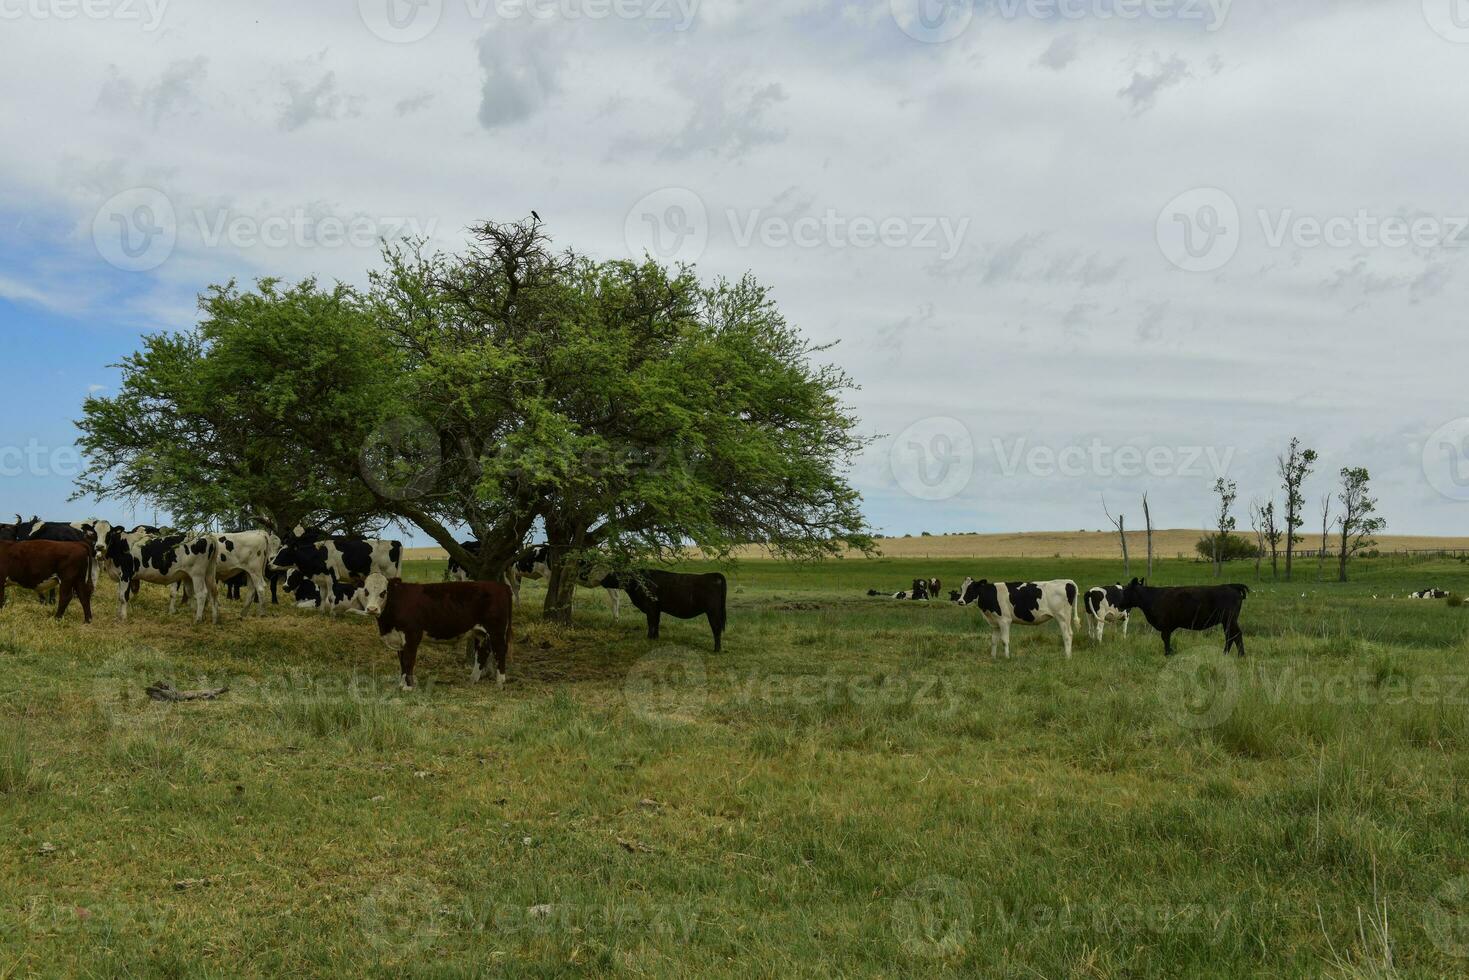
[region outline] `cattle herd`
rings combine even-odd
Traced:
[[[1242,657],[1245,651],[1238,616],[1250,589],[1242,584],[1156,588],[1137,578],[1124,585],[1097,586],[1081,593],[1073,580],[995,583],[967,578],[959,590],[949,592],[949,600],[961,606],[975,606],[991,628],[991,657],[996,657],[1000,648],[1010,657],[1010,629],[1013,624],[1036,626],[1056,621],[1062,638],[1065,657],[1071,658],[1074,632],[1080,625],[1084,611],[1089,637],[1101,643],[1106,624],[1120,623],[1125,637],[1131,610],[1140,610],[1147,622],[1162,634],[1165,655],[1173,655],[1172,639],[1174,632],[1224,627],[1225,653],[1233,646]],[[869,589],[868,597],[884,596],[900,600],[929,600],[942,594],[939,578],[913,580],[911,589],[891,594]]]
[[[62,618],[74,597],[80,602],[86,624],[92,620],[91,600],[102,573],[117,583],[120,619],[127,620],[129,604],[143,582],[170,588],[169,614],[182,602],[194,604],[194,622],[219,621],[217,586],[224,583],[231,597],[244,600],[241,617],[264,612],[266,588],[276,603],[281,582],[300,605],[314,606],[330,617],[340,609],[376,618],[382,643],[399,655],[401,685],[411,690],[418,648],[424,638],[449,643],[466,637],[472,682],[479,681],[494,653],[497,683],[504,684],[511,637],[512,606],[519,603],[521,579],[549,576],[549,546],[532,547],[506,570],[505,581],[471,581],[466,569],[450,561],[445,582],[419,585],[402,581],[402,542],[330,534],[315,528],[296,527],[283,538],[269,531],[187,534],[142,524],[129,530],[102,520],[66,523],[19,518],[12,524],[0,524],[0,608],[4,607],[7,582],[35,591],[46,601],[56,592],[56,618]],[[726,622],[727,581],[721,573],[687,574],[651,569],[617,570],[582,561],[576,568],[577,584],[606,589],[616,618],[622,591],[646,617],[649,638],[657,638],[662,614],[685,619],[707,617],[718,652]],[[471,554],[479,551],[477,542],[464,542]]]
[[[412,689],[417,652],[423,638],[446,642],[466,638],[473,682],[479,681],[494,653],[497,683],[504,684],[511,636],[512,606],[519,604],[521,580],[548,578],[551,566],[549,545],[529,547],[506,570],[504,581],[472,581],[467,570],[451,559],[442,583],[410,584],[402,581],[402,542],[330,534],[315,528],[296,527],[283,538],[269,531],[187,534],[141,524],[128,530],[101,520],[66,523],[19,519],[13,524],[0,524],[0,608],[4,607],[8,582],[36,591],[45,602],[55,592],[56,618],[62,618],[74,597],[81,604],[84,622],[91,623],[93,593],[103,573],[116,583],[120,618],[126,621],[130,602],[144,582],[170,588],[169,614],[181,603],[193,604],[195,622],[219,621],[218,584],[244,603],[241,615],[263,614],[267,587],[274,604],[281,582],[298,604],[318,608],[329,617],[342,610],[376,618],[382,643],[399,655],[401,685]],[[1125,637],[1131,612],[1137,609],[1162,636],[1165,655],[1172,655],[1174,632],[1224,627],[1224,651],[1245,655],[1239,616],[1250,589],[1240,584],[1160,588],[1139,580],[1080,591],[1074,581],[997,582],[969,578],[947,595],[951,603],[976,607],[991,629],[991,656],[1010,655],[1010,626],[1057,623],[1068,659],[1084,614],[1089,638],[1100,644],[1106,625],[1120,623]],[[646,618],[648,638],[657,639],[662,614],[685,619],[706,617],[718,652],[726,624],[727,581],[721,573],[689,574],[653,569],[619,570],[584,559],[574,567],[576,585],[605,589],[618,619],[622,592]],[[944,594],[937,577],[914,579],[910,589],[893,593],[869,590],[868,596],[927,602]],[[1409,594],[1413,598],[1445,598],[1443,590],[1427,589]],[[462,542],[469,554],[479,554],[478,542]]]

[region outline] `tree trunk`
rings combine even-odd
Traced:
[[[1344,514],[1342,521],[1342,527],[1339,550],[1338,573],[1338,582],[1348,582],[1347,566],[1348,562],[1348,547],[1349,531],[1347,518]]]
[[[1124,561],[1124,577],[1131,578],[1130,571],[1130,560],[1125,532],[1125,518],[1119,515],[1117,523]]]
[[[567,625],[571,625],[576,586],[575,565],[562,560],[552,563],[543,610],[543,621]]]
[[[1147,554],[1147,577],[1151,579],[1153,572],[1153,560],[1154,556],[1153,539],[1153,528],[1147,495],[1143,494],[1142,504],[1145,518]]]
[[[571,529],[547,520],[547,535],[550,548],[550,574],[543,609],[543,621],[571,625],[572,613],[577,585],[577,567],[586,538],[586,531],[582,529]]]

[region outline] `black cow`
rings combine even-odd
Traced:
[[[1166,656],[1174,654],[1171,644],[1172,634],[1178,630],[1203,630],[1223,625],[1225,638],[1224,652],[1235,646],[1242,657],[1245,653],[1239,618],[1242,605],[1250,589],[1241,583],[1212,586],[1152,587],[1134,577],[1122,591],[1121,606],[1125,610],[1140,609],[1149,624],[1161,632]]]
[[[725,576],[719,573],[690,574],[650,569],[638,569],[630,572],[608,574],[595,584],[607,589],[621,589],[627,593],[634,606],[647,616],[649,639],[659,639],[660,616],[665,613],[676,618],[685,619],[707,616],[713,635],[715,652],[721,651],[721,640],[727,621],[726,609],[727,583]]]

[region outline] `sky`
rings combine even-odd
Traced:
[[[849,396],[872,443],[850,472],[872,524],[887,534],[1106,528],[1104,506],[1139,527],[1145,491],[1159,527],[1207,525],[1218,475],[1237,482],[1242,525],[1249,501],[1280,496],[1274,461],[1293,435],[1322,454],[1305,488],[1311,525],[1343,466],[1368,466],[1390,532],[1469,534],[1469,191],[1469,3],[1464,0],[848,0],[347,0],[230,4],[213,0],[0,0],[0,349],[9,368],[0,391],[0,513],[152,519],[152,511],[68,498],[78,466],[74,424],[85,396],[115,390],[118,363],[146,333],[188,328],[207,284],[269,276],[364,282],[382,239],[414,234],[454,250],[473,221],[541,215],[555,242],[601,258],[644,255],[696,264],[702,277],[756,275],[788,316],[861,386]]]

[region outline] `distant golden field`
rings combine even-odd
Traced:
[[[925,537],[879,538],[882,555],[895,558],[970,558],[1025,557],[1110,558],[1121,557],[1116,532],[1078,532],[1039,531],[1013,533],[940,535]],[[1377,539],[1383,552],[1431,549],[1469,549],[1469,537],[1384,535]],[[1195,542],[1206,532],[1195,529],[1159,529],[1154,531],[1155,554],[1160,557],[1192,557]],[[405,549],[409,559],[443,560],[446,556],[440,548]],[[1132,555],[1146,555],[1145,531],[1127,533],[1129,549]],[[742,560],[767,558],[765,549],[751,546],[737,553]],[[1319,538],[1307,534],[1300,548],[1311,549],[1319,546]]]

